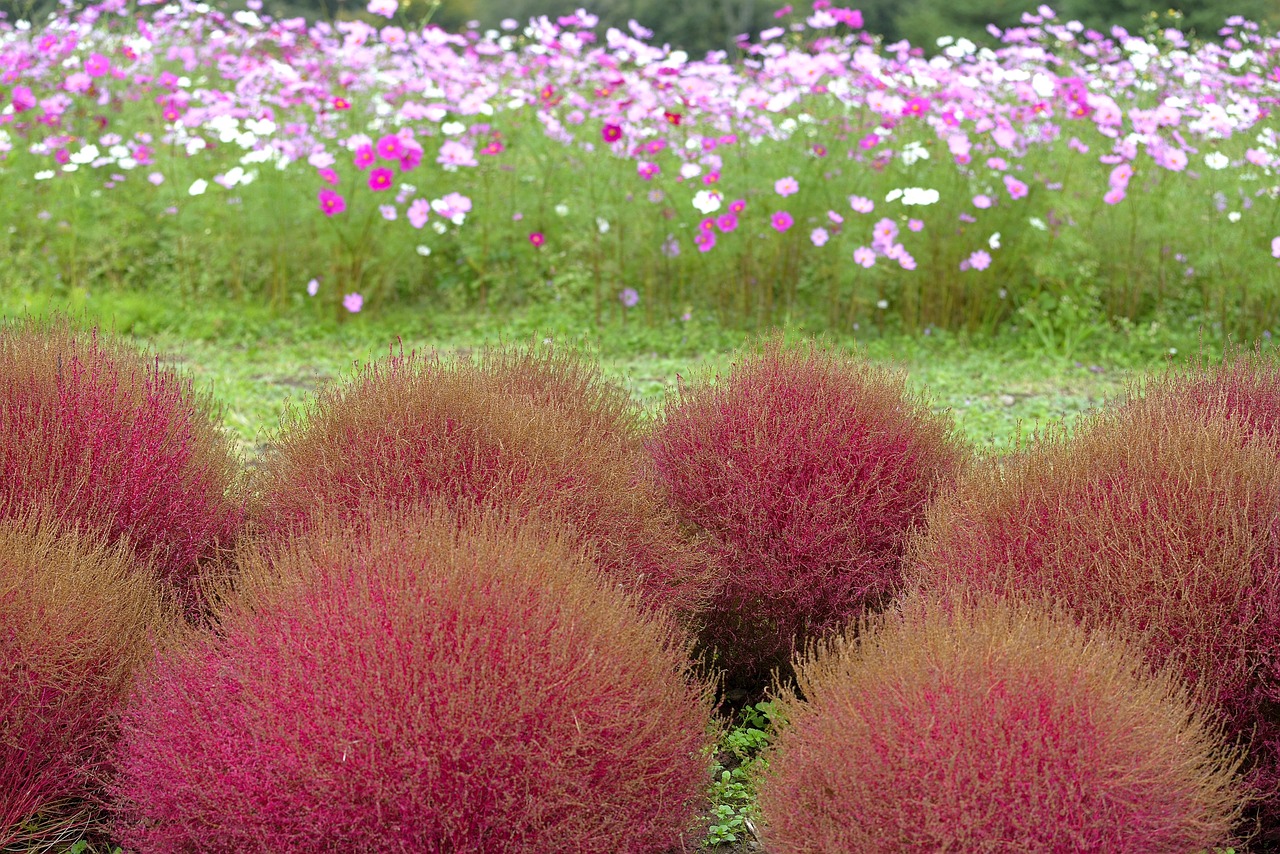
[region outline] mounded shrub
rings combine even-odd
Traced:
[[[259,535],[273,541],[329,518],[355,519],[374,507],[397,508],[424,502],[457,508],[475,503],[520,514],[549,512],[558,514],[582,544],[591,548],[597,565],[627,589],[639,591],[647,601],[692,616],[715,584],[708,565],[690,545],[662,497],[640,442],[641,414],[625,390],[605,379],[596,366],[577,353],[549,347],[488,348],[475,360],[447,361],[439,357],[400,353],[366,367],[344,384],[323,388],[310,408],[287,411],[275,451],[263,461],[255,491],[260,495],[254,515]]]
[[[111,545],[30,515],[24,518],[0,520],[0,849],[28,845],[34,851],[55,844],[65,827],[78,824],[99,805],[102,781],[110,774],[110,750],[116,734],[115,720],[126,699],[135,672],[150,656],[152,643],[165,629],[168,613],[153,584],[140,583],[132,553],[122,545]]]
[[[1063,602],[1086,627],[1111,626],[1137,641],[1152,667],[1171,667],[1221,709],[1233,739],[1252,744],[1247,777],[1258,795],[1273,795],[1280,766],[1280,661],[1280,468],[1276,464],[1277,446],[1243,424],[1173,396],[1131,400],[1122,410],[1085,419],[1073,437],[1056,428],[1008,460],[973,469],[956,490],[930,508],[928,529],[912,543],[907,563],[913,585],[942,592],[964,590],[1037,597]],[[1275,797],[1258,806],[1266,833],[1277,829]]]
[[[47,321],[29,319],[0,326],[0,517],[19,516],[30,511],[51,512],[64,521],[103,532],[113,542],[124,541],[191,605],[202,568],[217,559],[236,539],[244,517],[243,501],[238,495],[239,464],[229,437],[223,432],[213,399],[159,364],[93,331],[81,332],[66,317]]]
[[[909,596],[900,606],[861,624],[859,637],[842,636],[802,657],[796,667],[804,701],[785,693],[777,710],[786,722],[770,749],[758,786],[765,840],[773,854],[841,854],[878,851],[1196,852],[1231,843],[1244,796],[1237,774],[1240,758],[1205,705],[1191,698],[1174,673],[1151,674],[1137,651],[1115,637],[1086,632],[1068,615],[1025,603],[989,598],[968,604]]]
[[[126,713],[117,785],[121,844],[141,851],[272,852],[312,851],[663,852],[683,844],[705,796],[712,688],[690,667],[686,637],[663,611],[643,610],[598,574],[572,537],[551,528],[495,515],[453,515],[436,507],[349,526],[318,520],[310,533],[270,552],[250,551],[235,590],[223,599],[217,634],[161,661]]]
[[[722,587],[707,610],[704,641],[718,650],[718,664],[728,670],[730,685],[763,687],[772,668],[785,666],[794,648],[883,606],[901,586],[901,559],[908,530],[919,521],[935,492],[961,469],[965,455],[947,416],[933,415],[924,403],[905,394],[903,376],[814,344],[791,348],[775,337],[740,355],[728,375],[682,387],[647,444],[659,475],[681,519],[707,533],[713,562],[723,568]]]

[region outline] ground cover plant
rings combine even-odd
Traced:
[[[776,336],[742,350],[727,373],[682,384],[646,443],[669,500],[685,522],[708,534],[707,549],[724,577],[703,617],[703,637],[732,686],[758,695],[769,683],[772,672],[786,665],[795,649],[885,605],[901,586],[900,563],[907,536],[936,492],[951,485],[969,453],[946,418],[930,413],[925,402],[905,396],[903,378],[821,345],[787,346]]]
[[[31,512],[44,512],[132,547],[141,561],[190,606],[196,605],[196,582],[203,568],[234,544],[243,520],[243,502],[239,492],[240,463],[228,438],[220,429],[220,414],[211,396],[143,355],[93,330],[83,330],[66,316],[47,321],[28,319],[0,324],[0,420],[6,435],[0,446],[0,517],[18,517]]]
[[[878,619],[863,622],[858,632],[811,650],[797,663],[804,700],[784,693],[774,712],[786,721],[770,749],[760,784],[760,808],[768,850],[785,853],[875,851],[1200,851],[1232,842],[1243,798],[1237,773],[1242,754],[1230,747],[1209,707],[1189,695],[1175,671],[1151,675],[1137,649],[1117,638],[1082,631],[1071,615],[991,597],[967,604],[916,597]]]
[[[692,548],[650,470],[640,445],[642,421],[626,390],[606,380],[583,355],[547,344],[522,347],[489,347],[471,361],[399,352],[365,367],[346,382],[321,389],[312,405],[291,410],[256,475],[252,531],[257,538],[278,539],[309,528],[320,518],[358,519],[374,505],[392,508],[424,502],[456,507],[477,503],[518,513],[551,512],[559,515],[615,582],[644,595],[647,602],[694,618],[716,586],[717,567]]]
[[[1273,844],[1278,827],[1274,797],[1279,745],[1274,705],[1278,685],[1274,652],[1280,630],[1279,568],[1274,543],[1280,494],[1275,440],[1255,433],[1244,420],[1225,418],[1222,406],[1208,412],[1186,396],[1158,393],[1129,400],[1123,408],[1091,417],[1070,439],[1057,429],[999,461],[975,468],[959,487],[928,510],[928,530],[916,538],[905,562],[916,587],[959,595],[977,592],[1061,601],[1087,626],[1114,627],[1132,637],[1153,667],[1170,667],[1217,706],[1233,739],[1251,748],[1245,772],[1259,802],[1254,805],[1264,844]]]
[[[330,520],[282,550],[249,554],[233,590],[222,597],[217,632],[162,659],[125,714],[118,783],[120,840],[144,851],[617,851],[650,854],[680,847],[694,833],[709,764],[705,753],[712,729],[711,684],[690,665],[688,636],[667,617],[646,610],[596,572],[571,535],[507,517],[415,509],[357,528]]]
[[[171,610],[154,585],[138,582],[145,570],[125,544],[108,545],[100,537],[31,513],[0,521],[0,845],[1,849],[62,850],[93,826],[103,802],[102,786],[110,776],[118,713],[126,702],[136,671],[148,660],[152,643],[165,633]]]
[[[1278,40],[1255,23],[1232,17],[1208,42],[1165,21],[1140,32],[1093,30],[1041,7],[997,35],[995,50],[960,39],[937,45],[887,44],[862,29],[859,12],[822,1],[798,7],[736,52],[696,57],[650,43],[642,23],[600,31],[589,12],[447,33],[376,1],[354,20],[312,23],[184,1],[164,5],[108,0],[33,23],[0,20],[0,187],[25,203],[0,213],[0,234],[15,283],[90,293],[142,279],[192,296],[235,292],[297,312],[343,317],[424,299],[429,306],[587,306],[597,326],[610,317],[660,324],[712,318],[740,325],[796,320],[842,332],[856,328],[993,330],[1018,324],[1066,356],[1110,322],[1144,323],[1180,314],[1252,336],[1270,328],[1280,293],[1276,113]]]

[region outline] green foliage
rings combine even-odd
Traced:
[[[745,707],[739,714],[736,725],[725,732],[718,746],[718,757],[713,769],[709,795],[711,807],[708,817],[708,832],[703,841],[703,847],[735,842],[744,837],[755,835],[754,824],[756,817],[754,776],[764,765],[760,755],[774,736],[776,723],[774,703],[761,702]]]

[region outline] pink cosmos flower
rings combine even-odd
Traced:
[[[473,167],[478,166],[478,162],[475,158],[473,149],[463,143],[453,140],[449,140],[442,144],[436,162],[448,169],[455,169],[460,166],[467,167]]]
[[[357,292],[353,292],[344,296],[343,305],[346,310],[352,313],[357,313],[361,310],[363,303],[363,296]]]
[[[148,181],[155,186],[159,186],[164,183],[165,179],[164,174],[157,172],[153,172],[148,175]]]
[[[817,227],[811,233],[810,237],[811,241],[815,247],[822,247],[829,241],[829,234],[825,228]]]
[[[729,205],[729,212],[736,214],[741,213],[745,208],[745,200],[739,199],[732,201]]]
[[[370,0],[366,8],[369,13],[375,15],[379,15],[388,18],[393,17],[397,10],[398,6],[397,0]]]
[[[85,70],[88,75],[92,77],[100,77],[109,73],[111,68],[110,60],[105,56],[96,52],[91,54],[85,64]]]
[[[873,244],[879,246],[886,246],[892,244],[899,234],[899,228],[892,220],[886,217],[879,220],[873,228]]]
[[[88,91],[93,85],[91,76],[83,72],[74,72],[68,75],[64,82],[64,87],[67,91],[75,93],[83,93]]]
[[[844,222],[843,216],[833,210],[828,210],[828,217],[831,222],[838,225]]]
[[[900,252],[897,259],[901,268],[905,270],[911,271],[916,269],[917,264],[913,256],[908,253],[904,250]]]
[[[373,145],[362,145],[355,150],[353,157],[353,161],[357,170],[362,171],[372,165],[375,160],[375,153]]]
[[[413,228],[420,229],[424,227],[429,218],[430,208],[430,203],[425,198],[420,198],[413,201],[406,212],[407,218]]]
[[[602,138],[607,142],[612,143],[618,141],[622,136],[622,131],[621,127],[615,124],[605,124],[602,130]]]
[[[875,252],[871,248],[863,246],[854,250],[853,255],[853,259],[855,263],[864,268],[870,268],[875,265],[876,257]]]
[[[907,116],[919,116],[928,112],[931,106],[931,102],[928,98],[922,97],[914,97],[905,104],[902,111],[902,115]]]
[[[714,232],[710,231],[699,231],[694,238],[694,242],[700,252],[705,253],[710,251],[716,245],[716,237]]]
[[[1160,165],[1171,171],[1179,172],[1184,170],[1188,164],[1188,157],[1185,151],[1180,148],[1171,148],[1164,151],[1163,156],[1160,161]]]
[[[967,260],[970,268],[981,271],[987,269],[990,265],[992,260],[990,254],[984,250],[977,250],[971,254]]]
[[[917,219],[910,219],[908,222],[908,227],[910,231],[919,233],[924,227],[924,221]]]
[[[779,232],[785,232],[794,224],[794,220],[791,214],[785,211],[778,211],[773,214],[771,218],[771,224],[774,229]]]
[[[1104,202],[1109,205],[1116,205],[1126,197],[1126,192],[1124,187],[1112,187],[1103,197]]]
[[[319,203],[322,211],[325,215],[330,217],[343,212],[346,208],[344,197],[333,191],[328,189],[321,189],[318,194]]]
[[[657,164],[647,161],[640,161],[637,165],[637,173],[642,179],[647,181],[651,180],[661,173],[661,169]]]
[[[321,179],[328,184],[336,186],[339,182],[339,175],[333,170],[328,168],[318,169],[318,174]]]
[[[719,216],[716,221],[717,227],[724,233],[729,233],[735,230],[738,225],[738,219],[736,215],[730,211]]]
[[[786,197],[797,193],[799,188],[797,180],[794,177],[789,176],[779,179],[775,183],[775,192],[781,196]]]
[[[393,183],[394,177],[394,173],[389,169],[380,167],[371,171],[368,181],[368,185],[371,190],[380,191],[390,189]]]
[[[1109,185],[1111,188],[1122,189],[1127,186],[1134,172],[1133,167],[1128,163],[1121,163],[1112,170],[1109,176]]]
[[[384,220],[388,221],[392,221],[396,220],[398,215],[397,208],[393,205],[379,205],[379,211]]]
[[[639,301],[639,293],[633,288],[628,287],[622,290],[618,296],[623,305],[629,308],[634,307]]]
[[[869,198],[854,195],[849,197],[849,202],[852,210],[861,214],[866,214],[874,211],[874,204]]]
[[[988,196],[984,194],[979,194],[974,196],[972,201],[974,206],[979,209],[987,209],[991,207],[994,201]]]
[[[314,278],[307,283],[306,288],[308,295],[314,297],[318,293],[319,285],[318,279]]]
[[[1280,236],[1272,238],[1271,245],[1271,251],[1273,258],[1280,259]]]
[[[379,157],[386,160],[400,160],[403,155],[404,151],[401,139],[398,135],[391,134],[382,137],[376,144],[376,152]]]
[[[1011,175],[1005,175],[1003,181],[1011,198],[1017,200],[1028,196],[1028,188],[1025,183]]]
[[[540,247],[544,245],[545,241],[545,236],[540,232],[534,232],[529,235],[529,240],[534,247]]]
[[[35,107],[38,102],[32,90],[26,86],[15,86],[11,93],[11,103],[15,112],[21,112]]]

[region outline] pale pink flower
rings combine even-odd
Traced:
[[[358,313],[361,309],[363,305],[363,296],[356,292],[345,295],[343,301],[343,305],[346,310],[352,313]]]
[[[864,268],[870,268],[875,264],[876,256],[874,250],[865,246],[854,249],[853,256],[854,262]]]

